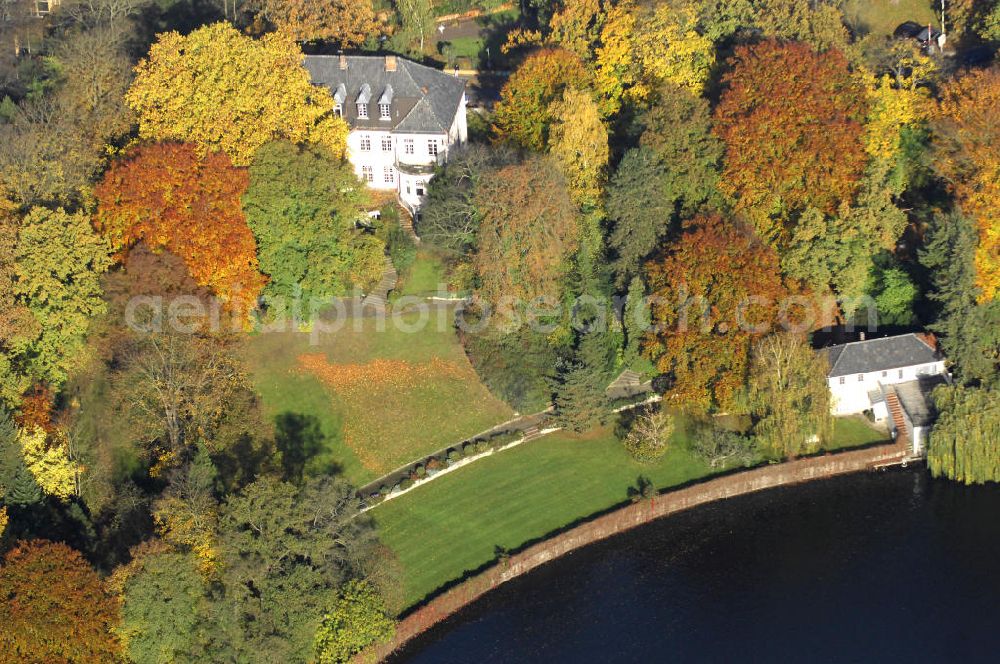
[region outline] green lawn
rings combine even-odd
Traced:
[[[930,23],[939,28],[940,16],[934,8],[940,5],[929,0],[845,0],[843,11],[848,23],[854,25],[860,30],[878,34],[891,35],[898,25],[908,20],[923,24]]]
[[[485,43],[481,37],[458,37],[438,43],[450,45],[450,56],[457,58],[468,58],[474,63],[478,63],[480,53]]]
[[[496,547],[515,549],[552,533],[579,520],[627,501],[630,488],[637,485],[639,476],[648,478],[658,490],[673,487],[715,473],[689,450],[684,426],[678,427],[673,446],[662,460],[646,466],[631,459],[608,428],[580,437],[561,432],[494,455],[377,506],[371,513],[377,522],[381,540],[395,551],[404,569],[406,606],[413,605],[440,587],[496,559]],[[886,435],[872,428],[863,417],[836,420],[835,441],[828,449],[837,449],[886,440]]]
[[[467,34],[460,36],[449,36],[447,30],[436,46],[438,59],[449,65],[449,61],[458,61],[459,66],[477,69],[486,63],[486,47],[490,47],[490,58],[494,68],[505,66],[507,58],[500,48],[506,40],[507,32],[518,25],[520,14],[518,9],[515,8],[475,19],[481,34],[478,36]]]
[[[875,428],[863,415],[852,416],[835,418],[833,439],[824,449],[829,450],[835,450],[880,442],[886,442],[890,440],[890,436],[886,431]]]
[[[444,584],[495,559],[497,545],[511,550],[590,515],[627,501],[629,488],[635,487],[640,476],[650,479],[656,488],[672,487],[709,474],[711,470],[688,450],[681,431],[665,458],[648,466],[633,461],[608,429],[581,437],[557,433],[481,460],[372,509],[382,541],[395,551],[404,569],[406,605],[412,605]]]
[[[403,325],[417,326],[418,314],[404,315],[399,322],[372,318],[346,320],[342,329],[317,335],[315,344],[307,332],[261,332],[248,339],[243,354],[269,417],[288,412],[318,419],[330,458],[342,467],[347,478],[357,484],[364,484],[405,463],[511,418],[512,410],[490,394],[479,381],[455,335],[451,322],[451,308],[433,310],[428,323],[418,332],[408,331]]]
[[[401,276],[401,281],[394,294],[400,296],[425,296],[438,294],[439,290],[445,287],[444,267],[439,259],[427,250],[419,250],[413,263],[405,274]]]

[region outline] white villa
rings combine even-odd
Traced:
[[[417,218],[436,166],[447,161],[450,149],[467,141],[465,81],[441,71],[394,56],[335,56],[305,56],[304,65],[311,75],[313,84],[325,86],[333,92],[336,112],[346,120],[350,128],[347,144],[347,155],[357,175],[373,189],[395,191],[401,203]]]
[[[902,335],[852,342],[823,349],[829,360],[828,383],[832,398],[831,407],[834,415],[843,416],[870,411],[876,421],[886,422],[894,435],[905,434],[912,443],[914,454],[923,454],[927,433],[935,418],[935,411],[929,396],[933,388],[950,379],[945,366],[945,359],[938,349],[935,339],[928,335],[912,333]]]

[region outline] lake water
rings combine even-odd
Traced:
[[[922,468],[850,476],[756,494],[692,510],[583,549],[505,585],[412,643],[393,660],[406,663],[477,662],[713,662],[1000,661],[1000,486],[966,487],[931,479]]]

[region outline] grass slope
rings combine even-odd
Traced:
[[[451,327],[451,309],[440,307],[432,311],[429,322],[416,332],[419,314],[404,315],[399,322],[372,318],[348,320],[338,331],[319,334],[314,344],[307,333],[289,331],[261,333],[249,338],[243,354],[269,416],[289,412],[317,418],[325,436],[328,453],[353,483],[363,484],[402,464],[511,418],[512,410],[490,394],[479,381]]]
[[[682,433],[663,459],[647,466],[633,461],[607,428],[581,437],[558,433],[486,458],[379,506],[371,512],[379,525],[380,538],[396,552],[405,572],[405,605],[412,605],[446,583],[495,559],[497,545],[511,550],[588,516],[628,500],[629,487],[635,487],[640,476],[650,479],[657,488],[675,486],[710,474],[710,468],[688,451]]]
[[[891,35],[897,26],[906,21],[911,20],[921,24],[931,23],[936,27],[940,27],[940,15],[933,9],[931,0],[846,0],[842,10],[849,24],[857,27],[860,31],[886,35]],[[934,7],[940,6],[935,3]]]
[[[428,296],[441,295],[440,291],[445,290],[446,286],[444,267],[439,259],[427,250],[418,250],[415,260],[406,273],[401,276],[401,281],[394,295],[401,296]]]

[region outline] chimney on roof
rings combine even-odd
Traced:
[[[343,54],[339,54],[339,70],[347,70],[348,64],[347,56]]]
[[[393,55],[385,55],[385,72],[395,72],[397,69],[397,56]]]

